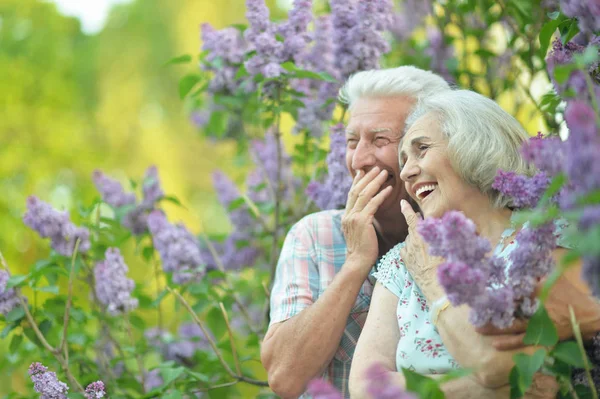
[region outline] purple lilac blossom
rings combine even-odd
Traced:
[[[283,52],[284,46],[282,42],[278,41],[276,37],[275,25],[269,20],[270,12],[264,0],[246,0],[246,5],[247,9],[246,16],[249,22],[249,26],[244,33],[244,37],[248,42],[256,54],[249,59],[244,64],[246,69],[250,75],[261,74],[268,78],[277,78],[284,70],[280,65],[281,61],[278,56]]]
[[[306,193],[309,198],[322,210],[331,209],[336,209],[345,206],[348,194],[352,184],[352,180],[346,166],[346,142],[344,128],[344,124],[339,124],[332,127],[330,135],[330,150],[327,158],[328,170],[328,174],[323,182],[312,181],[307,188]]]
[[[255,203],[259,204],[268,202],[272,200],[270,193],[263,178],[263,174],[260,169],[255,169],[248,173],[246,180],[247,192],[248,197]]]
[[[148,217],[148,225],[153,241],[155,247],[161,256],[163,271],[173,273],[173,281],[178,284],[201,278],[205,271],[204,264],[196,238],[187,230],[183,224],[174,225],[168,222],[167,218],[161,211],[155,210]]]
[[[162,377],[159,369],[154,369],[145,373],[144,378],[144,392],[149,392],[163,385],[164,381]]]
[[[41,399],[66,399],[69,388],[66,384],[58,380],[55,372],[48,371],[48,368],[38,362],[34,362],[30,366],[28,370],[31,379],[34,384],[34,390],[41,395]]]
[[[97,263],[94,269],[95,287],[96,296],[99,302],[104,305],[109,314],[116,315],[127,313],[138,307],[138,299],[130,297],[136,283],[131,279],[127,278],[128,268],[118,248],[107,248],[104,260]]]
[[[312,398],[317,399],[342,399],[343,397],[341,393],[332,384],[325,380],[321,379],[314,379],[309,382],[307,388],[307,392]]]
[[[430,57],[430,69],[439,74],[448,80],[452,78],[446,62],[454,56],[454,48],[444,42],[444,36],[442,31],[436,27],[427,27],[426,34],[429,45],[425,50],[425,54]]]
[[[157,328],[148,329],[144,334],[150,345],[159,348],[164,359],[168,361],[172,361],[189,366],[193,365],[192,359],[196,351],[201,350],[208,349],[208,341],[198,325],[194,323],[184,323],[180,325],[177,336],[174,336],[168,332]]]
[[[281,61],[292,60],[298,62],[308,43],[311,43],[311,37],[307,31],[308,25],[313,21],[312,4],[312,0],[294,0],[292,9],[289,13],[287,20],[277,27],[277,31],[284,39],[282,51],[279,56]]]
[[[600,31],[600,2],[596,0],[561,0],[560,2],[561,8],[564,14],[569,17],[573,17],[577,18],[579,27],[582,32],[589,33],[595,33]]]
[[[212,178],[213,186],[217,194],[219,201],[228,213],[229,218],[237,231],[246,231],[252,228],[254,221],[246,204],[242,204],[242,205],[233,210],[229,210],[229,206],[236,200],[241,198],[241,194],[232,180],[220,170],[213,171]]]
[[[142,205],[150,208],[164,196],[164,192],[161,187],[157,168],[153,165],[146,170],[142,185],[143,197]]]
[[[249,244],[252,238],[249,233],[234,231],[222,242],[210,241],[223,267],[227,271],[238,271],[245,267],[253,266],[261,252],[258,248]],[[202,255],[208,269],[220,269],[213,255],[208,248],[202,248]]]
[[[448,294],[448,299],[453,305],[457,306],[466,303],[476,303],[479,297],[481,297],[485,292],[486,274],[484,270],[474,268],[462,262],[453,262],[447,261],[440,265],[437,272],[440,284]]]
[[[393,4],[390,0],[330,0],[332,20],[334,29],[333,38],[336,45],[334,52],[335,56],[335,64],[341,75],[340,79],[345,80],[352,74],[362,70],[378,69],[380,56],[390,51],[389,44],[382,35],[385,31],[389,30],[392,24]]]
[[[93,399],[104,398],[106,394],[105,389],[104,383],[101,381],[97,381],[88,385],[85,389],[85,398],[88,399]]]
[[[17,294],[14,288],[6,288],[10,276],[7,270],[0,269],[0,314],[6,316],[10,311],[19,306],[20,306],[20,302],[17,296]]]
[[[70,220],[67,212],[60,212],[56,210],[49,204],[40,200],[34,196],[30,196],[27,200],[27,211],[23,218],[24,223],[29,227],[37,232],[42,238],[50,238],[52,248],[62,255],[72,257],[75,246],[77,240],[80,240],[78,251],[83,254],[90,249],[89,232],[86,228],[75,226]]]
[[[517,174],[511,171],[507,172],[499,170],[491,187],[504,195],[512,198],[512,205],[516,208],[531,208],[536,206],[550,184],[550,180],[544,172],[538,173],[532,177]]]
[[[469,320],[473,325],[479,327],[491,322],[495,327],[504,328],[510,326],[514,322],[515,304],[515,299],[509,287],[501,287],[494,289],[488,289],[485,296],[480,297],[476,303],[472,305],[472,309],[469,315]]]
[[[294,134],[306,129],[314,137],[322,137],[324,122],[331,119],[335,105],[335,101],[340,86],[338,82],[332,82],[314,79],[293,79],[290,86],[305,96],[300,98],[304,106],[298,109],[297,122],[294,128]],[[314,44],[309,51],[305,52],[298,63],[302,68],[315,72],[324,72],[337,79],[339,74],[334,64],[333,52],[334,44],[332,38],[333,30],[330,15],[320,17],[315,21],[314,38]]]
[[[294,176],[291,167],[291,157],[286,153],[281,140],[279,140],[279,150],[281,154],[281,168],[278,167],[278,143],[274,133],[270,131],[265,134],[264,140],[254,140],[251,144],[251,154],[255,163],[258,167],[259,172],[262,176],[262,182],[267,182],[274,191],[282,194],[280,197],[284,199],[290,199],[300,184],[299,180]],[[280,174],[280,186],[277,185],[278,169]]]
[[[579,221],[579,227],[583,230],[588,230],[592,228],[597,225],[600,225],[600,205],[590,205],[583,208],[583,213]]]
[[[548,176],[553,177],[563,172],[565,159],[564,148],[564,143],[558,136],[543,137],[539,131],[537,136],[531,138],[522,145],[521,152],[524,159],[534,165]]]
[[[367,393],[374,399],[416,399],[416,396],[407,392],[401,387],[395,384],[390,377],[390,371],[385,369],[381,364],[374,364],[366,370]]]
[[[136,202],[135,194],[131,193],[125,193],[122,185],[116,180],[110,178],[97,169],[93,173],[93,180],[97,189],[100,193],[103,201],[114,207],[119,207],[132,204]]]

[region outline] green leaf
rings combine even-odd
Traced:
[[[550,318],[543,304],[540,304],[537,310],[529,321],[523,342],[528,345],[554,346],[558,341],[558,335],[556,327]]]
[[[146,324],[144,320],[140,317],[136,315],[132,314],[130,314],[129,317],[129,319],[132,325],[136,328],[140,330],[145,330],[146,326]]]
[[[19,347],[23,340],[23,336],[20,334],[12,336],[14,337],[11,340],[9,347],[9,353],[16,353]]]
[[[24,318],[25,316],[25,311],[21,305],[19,305],[19,306],[13,309],[7,314],[6,314],[5,318],[7,322],[16,322]]]
[[[230,212],[235,210],[239,208],[246,203],[243,197],[239,197],[234,200],[228,205],[227,210]]]
[[[524,394],[524,392],[521,388],[518,369],[514,365],[510,372],[509,377],[509,383],[511,388],[510,391],[510,398],[513,399],[521,398]]]
[[[552,20],[556,20],[560,14],[560,12],[559,11],[553,11],[555,12],[550,12],[546,15]]]
[[[164,196],[161,198],[161,202],[162,201],[170,202],[184,209],[187,209],[180,201],[177,197],[173,196]]]
[[[562,21],[561,19],[554,19],[544,24],[540,31],[539,35],[540,49],[539,51],[543,58],[545,57],[548,48],[552,37],[554,33]]]
[[[185,368],[181,367],[176,367],[178,368],[161,368],[160,371],[162,377],[164,382],[163,384],[164,386],[168,386],[170,384],[175,380],[182,374],[185,372]]]
[[[518,386],[521,392],[526,392],[532,384],[534,374],[542,367],[546,354],[546,349],[540,349],[530,356],[523,353],[516,353],[513,357],[518,374]]]
[[[554,70],[554,76],[556,80],[559,84],[565,83],[573,71],[576,70],[576,66],[573,64],[566,64],[564,65],[557,65]]]
[[[561,36],[561,40],[563,44],[565,44],[570,41],[573,37],[579,33],[579,28],[577,19],[573,18],[572,17],[570,25],[568,25],[568,30]]]
[[[7,337],[11,331],[18,327],[19,325],[19,323],[8,323],[4,329],[0,333],[0,339],[3,339]]]
[[[163,290],[151,304],[150,307],[153,308],[157,308],[158,306],[168,293],[168,291],[167,290]]]
[[[55,294],[55,295],[59,293],[59,287],[55,285],[47,285],[49,286],[39,287],[33,287],[33,290],[40,292],[45,292]]]
[[[574,59],[576,64],[580,69],[584,69],[588,67],[588,65],[595,63],[599,57],[598,51],[598,47],[594,46],[588,46],[582,54],[575,54]]]
[[[180,80],[179,85],[179,94],[181,99],[185,98],[189,92],[193,89],[193,87],[201,81],[201,77],[196,74],[190,74],[185,76]]]
[[[154,251],[154,247],[152,246],[147,246],[142,249],[142,254],[143,258],[147,261],[151,261],[153,257]]]
[[[564,362],[575,367],[581,368],[585,367],[586,363],[578,346],[576,342],[572,341],[560,342],[551,353],[551,355]]]
[[[211,380],[210,380],[209,376],[196,372],[189,370],[191,369],[186,369],[186,373],[191,377],[198,381],[200,381],[206,383],[210,383]]]
[[[227,328],[224,320],[223,315],[220,309],[216,307],[212,307],[206,315],[206,321],[210,330],[211,330],[215,338],[218,340],[225,334]]]
[[[208,124],[207,122],[205,129],[206,132],[219,138],[223,136],[226,131],[227,127],[228,119],[228,113],[221,111],[215,111],[211,113]]]
[[[454,369],[456,370],[452,370],[449,372],[445,373],[442,377],[437,380],[439,384],[443,384],[444,383],[452,380],[461,378],[466,377],[472,374],[472,370],[470,369]]]
[[[30,275],[28,274],[26,275],[14,275],[10,276],[6,284],[6,289],[9,289],[15,287],[19,287],[25,284],[23,283],[28,279]]]
[[[182,393],[177,390],[171,390],[167,392],[162,394],[161,397],[161,398],[166,399],[179,399],[183,398]]]
[[[164,66],[166,66],[174,64],[181,64],[188,63],[192,61],[192,56],[188,54],[183,54],[185,55],[178,56],[171,59],[164,64]]]
[[[401,368],[406,381],[406,387],[407,391],[413,392],[417,393],[420,398],[437,399],[442,399],[445,397],[439,386],[439,382],[429,377],[424,376],[405,368]]]

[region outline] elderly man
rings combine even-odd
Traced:
[[[341,100],[349,105],[350,117],[347,127],[347,167],[354,180],[345,211],[330,210],[308,215],[293,226],[286,238],[279,261],[271,299],[271,323],[264,340],[261,355],[263,363],[268,372],[270,385],[274,392],[285,398],[301,396],[311,378],[323,375],[347,396],[349,371],[354,350],[368,311],[373,283],[367,278],[378,258],[406,237],[407,226],[400,210],[400,200],[407,197],[399,176],[398,159],[398,146],[406,117],[418,100],[450,88],[440,76],[408,65],[391,69],[360,72],[350,78],[341,91]]]

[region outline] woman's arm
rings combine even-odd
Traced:
[[[396,371],[396,351],[400,337],[396,313],[398,298],[378,282],[375,287],[371,301],[371,305],[367,319],[356,348],[351,368],[349,385],[351,397],[359,399],[369,397],[367,391],[368,385],[367,370],[376,364],[380,364],[385,369],[386,377],[391,383],[403,388],[405,387],[405,381],[402,373]],[[461,378],[442,384],[442,389],[448,399],[471,399],[487,398],[491,399],[508,397],[510,388],[506,385],[497,389],[489,389],[482,386],[471,376]]]

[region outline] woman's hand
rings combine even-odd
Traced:
[[[443,262],[442,258],[429,255],[428,251],[428,247],[416,229],[418,222],[423,219],[420,214],[415,212],[407,201],[401,200],[401,210],[407,222],[408,228],[408,235],[405,241],[405,246],[400,250],[401,257],[408,271],[427,297],[426,287],[434,283],[437,285],[436,271],[439,264]]]
[[[379,252],[377,237],[373,223],[375,214],[381,204],[387,197],[391,191],[390,186],[378,192],[388,176],[388,171],[375,167],[363,176],[363,172],[359,170],[356,175],[349,193],[345,211],[342,220],[342,230],[346,241],[347,251],[347,258],[356,260],[357,264],[364,265],[364,270],[367,274],[376,262]]]

